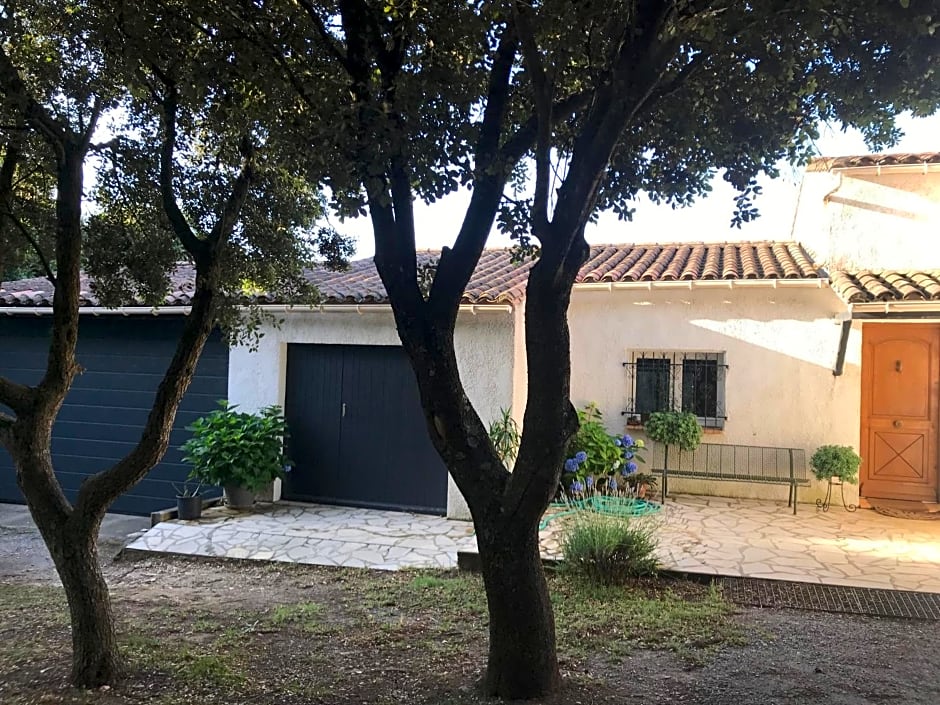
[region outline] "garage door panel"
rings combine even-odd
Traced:
[[[127,425],[122,418],[120,423],[101,423],[97,421],[66,421],[58,420],[55,425],[53,435],[60,440],[115,442],[136,444],[140,438],[146,417],[140,423]],[[170,435],[170,447],[180,446],[192,435],[179,425],[175,425]]]
[[[78,376],[59,414],[53,433],[53,460],[60,480],[73,494],[85,476],[111,466],[135,446],[152,405],[156,388],[171,358],[184,321],[181,317],[103,318],[83,318],[80,324],[78,359],[87,372]],[[214,409],[227,393],[227,348],[219,335],[213,335],[198,366],[194,381],[183,400],[171,434],[171,446],[161,464],[114,506],[116,511],[144,514],[173,504],[172,482],[180,482],[189,474],[177,446],[190,437],[184,427]],[[8,317],[0,320],[0,374],[9,374],[20,382],[33,383],[41,379],[46,360],[49,326],[47,319]],[[10,457],[0,449],[0,501],[21,501]]]
[[[339,441],[342,416],[342,384],[343,350],[338,346],[290,345],[288,351],[285,415],[290,435],[288,446],[288,454],[296,469],[284,481],[284,497],[329,502],[338,501],[343,491],[344,480],[339,468]]]
[[[123,370],[119,373],[108,371],[92,372],[88,370],[75,379],[75,390],[92,391],[108,395],[117,402],[122,393],[131,393],[146,392],[152,395],[162,379],[163,375],[162,371],[152,369],[147,373],[136,373]],[[193,395],[216,395],[220,382],[227,381],[216,376],[203,375],[195,377],[191,386]]]
[[[352,505],[440,513],[446,509],[447,477],[446,469],[429,439],[413,372],[403,348],[388,346],[351,346],[291,345],[288,354],[287,416],[294,438],[327,431],[318,446],[297,447],[294,458],[296,467],[287,486],[285,497]],[[309,379],[336,378],[336,355],[341,357],[340,384],[330,387],[328,404],[315,396],[322,393],[322,383],[311,383]],[[338,446],[338,455],[318,456],[318,448],[331,447]],[[328,371],[315,366],[331,356],[332,366]],[[341,387],[338,403],[336,386]]]
[[[148,417],[150,409],[146,408],[103,407],[91,405],[70,404],[62,407],[57,418],[57,423],[72,422],[83,422],[107,425],[111,424],[131,426],[141,429]],[[176,416],[175,428],[184,428],[206,414],[204,411],[189,411],[179,410]],[[204,403],[209,403],[207,398]]]

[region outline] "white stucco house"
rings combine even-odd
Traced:
[[[854,446],[863,457],[860,485],[847,491],[849,501],[868,498],[937,502],[940,431],[940,223],[940,153],[818,159],[807,168],[792,226],[777,242],[670,243],[595,245],[575,284],[569,312],[572,348],[572,402],[598,405],[611,432],[641,433],[644,414],[666,406],[687,408],[700,417],[707,443],[798,448],[808,456],[823,443]],[[281,325],[268,325],[256,350],[238,346],[228,351],[227,397],[246,410],[282,404],[291,427],[294,468],[283,489],[283,498],[444,513],[466,518],[466,506],[428,441],[412,374],[400,344],[382,285],[371,260],[359,260],[345,273],[313,272],[323,302],[314,308],[267,305]],[[506,250],[486,250],[465,294],[456,331],[457,356],[465,389],[485,423],[508,407],[521,422],[526,396],[526,354],[523,342],[526,266],[514,266]],[[787,499],[788,486],[679,479],[670,482],[671,490],[719,495]],[[49,301],[26,285],[0,289],[0,314],[33,313]],[[184,313],[187,293],[184,282],[163,311]],[[824,489],[816,484],[798,493],[800,502],[814,501]]]
[[[940,154],[821,158],[808,166],[789,238],[781,242],[677,243],[595,246],[576,283],[569,312],[572,346],[572,400],[577,406],[596,401],[611,432],[621,432],[657,405],[686,406],[701,418],[707,443],[804,448],[807,457],[822,444],[850,445],[864,457],[860,485],[846,489],[849,501],[868,497],[937,502],[940,374],[940,248],[935,239],[940,203]],[[345,345],[358,374],[371,374],[356,357],[369,347],[397,348],[399,343],[380,281],[368,259],[341,274],[316,274],[325,302],[314,311],[285,310],[283,327],[268,329],[257,352],[235,348],[230,357],[229,398],[249,408],[279,402],[291,417],[295,397],[306,393],[303,366],[323,365],[323,361],[304,363],[299,350]],[[526,397],[526,358],[523,340],[525,267],[513,266],[506,250],[487,250],[468,288],[457,326],[457,353],[464,386],[485,422],[510,406],[520,421]],[[734,496],[786,499],[787,486],[739,482],[675,479],[672,490]],[[467,516],[457,488],[438,481],[434,491],[450,516]],[[325,414],[349,419],[355,391],[340,391]],[[352,441],[341,442],[335,473],[344,477],[356,464]],[[357,491],[340,481],[328,490],[355,504]],[[825,489],[818,482],[798,495],[801,502],[814,501]],[[287,483],[286,496],[337,500],[334,496],[298,493]],[[401,419],[410,413],[394,403],[382,413]],[[394,476],[414,475],[415,486],[430,482],[413,469]],[[381,427],[388,422],[375,417],[359,424]],[[399,506],[431,507],[404,499]],[[433,452],[421,461],[434,466]],[[335,429],[321,440],[331,444]]]

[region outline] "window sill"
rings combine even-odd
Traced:
[[[725,429],[724,427],[715,427],[709,426],[707,427],[702,427],[702,431],[704,435],[718,435],[724,433]],[[627,424],[626,429],[630,431],[644,431],[646,427],[642,424]]]

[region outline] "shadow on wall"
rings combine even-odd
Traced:
[[[860,425],[860,378],[861,330],[857,326],[851,333],[843,376],[833,376],[841,332],[837,316],[845,307],[830,289],[798,289],[789,291],[775,290],[655,292],[625,291],[576,293],[569,313],[572,333],[572,400],[579,406],[591,401],[597,402],[612,433],[624,431],[625,418],[622,414],[634,393],[624,363],[634,351],[723,353],[727,369],[724,378],[725,423],[722,429],[708,429],[702,442],[803,448],[808,458],[821,444],[858,445]],[[706,493],[786,499],[786,487],[764,486],[748,487],[736,494],[729,486],[736,483],[692,481]],[[816,492],[801,491],[800,500],[815,498]],[[677,481],[675,491],[684,489]]]

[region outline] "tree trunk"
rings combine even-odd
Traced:
[[[96,531],[88,534],[64,538],[54,552],[54,561],[65,590],[70,610],[73,654],[71,677],[72,684],[81,688],[94,688],[113,683],[121,675],[122,665],[118,648],[110,598],[107,585],[100,567],[95,537]]]
[[[486,694],[510,700],[536,698],[556,692],[560,687],[561,679],[556,656],[554,619],[546,580],[539,553],[537,520],[531,527],[517,526],[498,531],[499,522],[484,520],[477,538],[489,611],[489,654],[484,686]]]
[[[71,681],[76,687],[94,688],[113,683],[120,674],[121,667],[108,588],[100,567],[96,539],[103,513],[79,517],[70,509],[55,478],[49,455],[42,447],[48,445],[52,419],[40,416],[20,419],[19,433],[9,450],[16,466],[18,483],[26,499],[31,515],[44,540],[62,583],[70,612],[73,651]]]

